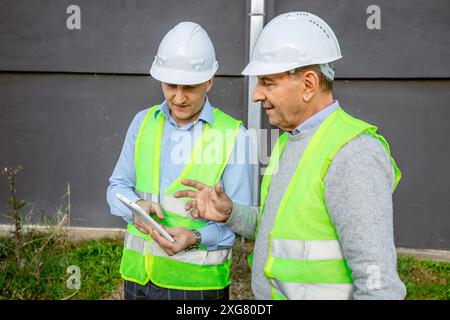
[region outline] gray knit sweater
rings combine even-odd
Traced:
[[[352,299],[404,299],[406,292],[405,286],[399,278],[397,270],[397,259],[393,231],[393,212],[392,195],[394,183],[394,172],[389,156],[379,141],[365,134],[361,134],[341,148],[335,156],[324,179],[326,204],[329,214],[338,234],[344,257],[352,273],[355,289]],[[268,235],[273,226],[276,212],[299,160],[320,123],[313,128],[294,135],[290,135],[280,160],[279,169],[272,178],[259,231],[255,241],[252,275],[252,290],[256,299],[271,299],[270,284],[263,271],[268,253]],[[227,223],[233,231],[250,239],[254,239],[260,208],[244,206],[234,203],[231,216]],[[379,270],[379,280],[375,286],[373,283],[374,270]]]

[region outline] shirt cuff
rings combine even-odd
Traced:
[[[200,245],[205,246],[208,251],[230,248],[234,245],[235,235],[233,231],[228,227],[223,224],[220,225],[214,222],[209,221],[206,226],[202,228],[197,230],[201,235],[202,239]]]

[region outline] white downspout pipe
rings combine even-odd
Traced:
[[[255,130],[256,134],[256,149],[258,152],[257,162],[254,167],[254,191],[253,193],[254,205],[257,205],[259,196],[259,176],[260,172],[259,163],[259,153],[261,149],[261,139],[259,131],[261,128],[261,106],[259,102],[256,103],[252,101],[252,93],[256,85],[257,79],[255,76],[248,76],[248,86],[247,109],[248,128],[250,131]],[[251,9],[249,14],[250,18],[249,49],[249,57],[251,58],[254,46],[258,37],[264,26],[264,0],[251,0]]]

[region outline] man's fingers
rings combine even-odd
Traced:
[[[224,190],[220,182],[219,182],[215,185],[214,189],[216,193],[220,196],[223,192],[224,194]]]
[[[198,209],[193,208],[193,209],[190,210],[190,215],[194,218],[199,218],[200,214]]]
[[[154,228],[152,228],[150,234],[154,240],[158,242],[158,244],[162,247],[166,247],[168,248],[172,246],[172,243],[167,240]]]
[[[197,201],[195,200],[191,200],[187,202],[185,206],[185,210],[194,218],[198,218],[199,216],[199,211],[197,205]]]
[[[151,236],[161,245],[159,246],[170,247],[172,244],[163,237],[156,229],[152,228]]]
[[[147,227],[138,219],[135,219],[135,226],[139,231],[144,233],[148,233]]]
[[[172,243],[165,239],[156,229],[152,228],[150,235],[158,244],[164,252],[170,256],[176,254],[175,243]],[[170,230],[167,229],[167,228],[163,228],[167,231],[170,235]]]
[[[197,207],[197,201],[195,200],[191,200],[187,202],[186,202],[185,206],[185,210],[188,211],[192,209],[198,208]]]
[[[185,197],[194,199],[196,197],[197,193],[196,191],[190,190],[180,190],[182,191],[175,192],[174,195],[175,198],[183,198]]]
[[[145,226],[146,230],[147,230],[149,235],[151,235],[155,230],[153,227],[149,226]]]
[[[200,191],[204,189],[206,187],[208,187],[208,185],[202,183],[196,180],[186,179],[182,179],[181,183],[184,185],[192,187]]]
[[[161,219],[165,219],[165,217],[159,204],[155,203],[152,203],[151,208],[153,213],[156,213],[157,217]]]

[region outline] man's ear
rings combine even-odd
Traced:
[[[314,96],[319,89],[320,87],[320,79],[316,72],[312,71],[313,70],[309,70],[304,72],[303,76],[304,82],[304,88],[305,88],[302,94],[302,97],[305,102],[309,102]]]
[[[207,85],[206,92],[209,92],[211,90],[213,83],[213,81],[214,77],[211,78],[211,79],[207,81]]]

